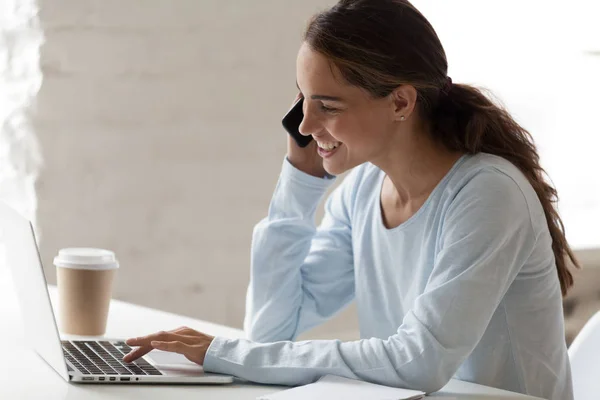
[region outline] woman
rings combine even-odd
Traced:
[[[141,346],[125,358],[129,362],[154,348],[179,352],[213,372],[231,374],[256,382],[292,385],[307,384],[328,373],[382,384],[434,392],[455,378],[556,400],[572,399],[570,372],[564,336],[561,296],[573,283],[565,258],[577,264],[566,241],[562,224],[553,204],[557,192],[544,181],[536,150],[528,133],[505,112],[472,86],[451,83],[443,48],[429,22],[406,0],[342,0],[333,8],[317,15],[309,24],[297,60],[297,83],[305,102],[301,133],[315,138],[307,148],[301,148],[288,138],[288,153],[266,218],[255,227],[252,246],[252,262],[245,327],[249,340],[216,338],[185,328],[130,340],[130,345]],[[348,343],[335,340],[292,342],[297,335],[329,319],[353,300],[357,301],[362,339]],[[347,170],[353,170],[327,200],[325,217],[317,229],[314,223],[315,209],[335,176]]]

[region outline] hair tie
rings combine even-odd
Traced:
[[[446,82],[446,83],[442,89],[441,92],[446,95],[449,93],[452,87],[452,81],[451,77],[448,76]]]

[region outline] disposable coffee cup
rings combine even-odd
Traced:
[[[108,250],[91,248],[66,248],[60,250],[58,255],[54,259],[54,264],[57,268],[57,283],[59,295],[59,327],[62,332],[67,334],[91,336],[101,336],[105,333],[114,277],[119,265],[114,253]]]

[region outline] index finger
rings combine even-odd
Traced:
[[[153,350],[152,346],[150,344],[151,340],[154,340],[159,337],[164,337],[171,332],[160,331],[146,336],[127,339],[125,342],[127,345],[134,346],[140,346],[123,357],[123,362],[129,363],[133,362]],[[178,331],[178,329],[174,331]]]
[[[123,362],[128,363],[134,362],[136,360],[150,352],[150,351],[154,349],[150,346],[142,346],[132,351],[123,357]]]

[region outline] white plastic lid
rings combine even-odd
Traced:
[[[54,263],[56,267],[91,270],[98,270],[115,269],[119,268],[119,264],[115,256],[114,252],[108,250],[92,248],[66,248],[60,250],[58,255],[54,259]]]

